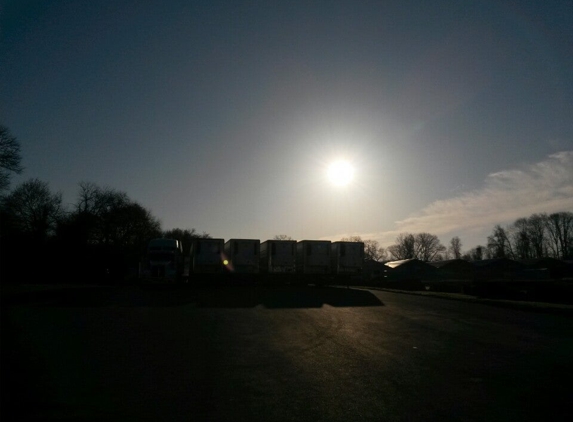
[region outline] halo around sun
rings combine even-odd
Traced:
[[[329,181],[333,184],[337,186],[345,186],[349,184],[352,180],[354,175],[354,168],[348,161],[344,160],[339,160],[332,163],[328,166],[327,175]]]

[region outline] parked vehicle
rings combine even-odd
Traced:
[[[229,239],[224,245],[224,259],[227,261],[226,266],[229,271],[235,273],[259,273],[260,239]]]
[[[297,243],[297,251],[296,262],[297,272],[303,274],[329,274],[331,265],[331,241],[321,240],[302,240]]]
[[[277,274],[287,274],[296,272],[296,246],[297,242],[294,240],[267,240],[260,244],[260,273]]]
[[[342,275],[357,275],[362,273],[364,258],[364,243],[362,242],[336,241],[331,243],[331,269],[333,274]]]
[[[224,246],[224,239],[218,238],[194,238],[190,248],[190,268],[189,272],[197,274],[211,273],[212,274],[220,273],[224,272],[223,254]]]
[[[143,282],[172,283],[183,281],[184,261],[181,242],[175,239],[158,238],[151,240],[148,244],[145,258],[140,271],[140,277]]]

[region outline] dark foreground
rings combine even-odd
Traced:
[[[523,421],[569,420],[573,411],[573,317],[498,308],[481,304],[358,289],[301,287],[226,287],[220,289],[126,287],[86,287],[2,293],[1,361],[3,420],[65,421],[69,420],[176,421]]]

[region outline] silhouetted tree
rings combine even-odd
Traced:
[[[527,219],[528,232],[532,253],[535,258],[541,258],[547,256],[547,245],[546,224],[547,214],[533,214]]]
[[[525,218],[518,218],[513,224],[510,228],[510,239],[513,245],[512,248],[514,255],[516,259],[528,259],[532,257],[533,253],[531,245],[530,234],[528,220]]]
[[[61,259],[68,259],[57,255],[54,245],[56,229],[59,222],[66,215],[62,203],[61,193],[54,194],[50,190],[48,184],[37,179],[31,179],[22,183],[7,195],[1,198],[0,223],[0,279],[25,282],[39,282],[49,279],[50,271],[59,263],[62,268]]]
[[[362,238],[360,236],[354,235],[356,236],[350,236],[341,238],[340,240],[346,242],[363,242]]]
[[[513,252],[511,248],[511,244],[506,230],[498,224],[494,228],[492,234],[487,238],[488,242],[487,246],[493,258],[513,258]]]
[[[349,237],[343,237],[340,241],[356,242],[360,242],[364,243],[364,259],[367,260],[379,262],[383,261],[387,259],[387,253],[385,249],[379,245],[378,241],[370,239],[366,240],[362,240],[361,236],[351,236]]]
[[[396,239],[396,243],[388,248],[388,251],[392,257],[392,258],[396,260],[411,259],[416,257],[416,240],[413,234],[406,233],[401,233]]]
[[[462,256],[462,259],[464,259],[468,261],[476,261],[483,260],[484,258],[484,253],[487,249],[483,246],[479,245],[471,249]]]
[[[437,236],[429,233],[420,233],[415,236],[415,257],[425,262],[433,261],[438,254],[446,250],[445,246],[442,245]]]
[[[294,240],[293,238],[285,234],[277,234],[271,239],[274,240]]]
[[[10,179],[11,173],[21,174],[23,168],[20,164],[21,160],[20,149],[20,144],[16,137],[12,136],[7,127],[0,125],[0,192],[7,190],[10,184]]]
[[[548,246],[554,258],[563,259],[572,255],[573,253],[573,212],[557,212],[549,215],[546,220],[546,228],[548,235]]]
[[[450,244],[448,252],[452,259],[460,259],[462,255],[462,243],[459,237],[455,236],[450,240]]]
[[[160,222],[146,209],[136,202],[131,200],[126,193],[109,188],[102,188],[91,182],[80,182],[79,187],[78,198],[73,211],[60,227],[61,240],[68,249],[74,244],[79,249],[69,252],[77,255],[78,262],[84,262],[83,266],[91,269],[92,274],[105,275],[114,280],[119,280],[123,278],[128,268],[134,269],[145,252],[146,245],[150,239],[161,236],[161,229]]]
[[[137,202],[130,202],[123,204],[119,207],[110,209],[106,220],[107,230],[105,242],[112,244],[117,247],[124,249],[146,244],[149,239],[156,236],[161,230],[159,221],[146,209]]]
[[[122,248],[145,244],[152,237],[161,237],[161,229],[159,221],[147,210],[139,204],[129,199],[128,194],[109,188],[102,188],[91,182],[81,182],[75,209],[71,216],[73,223],[84,236],[84,244],[111,245]]]
[[[10,222],[12,231],[24,235],[37,242],[44,242],[49,237],[54,235],[58,223],[65,215],[65,211],[62,204],[62,197],[61,193],[51,193],[48,183],[40,181],[39,179],[30,179],[16,187],[12,192],[2,198],[2,205],[3,211]]]
[[[558,212],[549,215],[545,214],[533,214],[528,218],[519,218],[506,228],[496,225],[488,239],[486,254],[490,257],[497,258],[523,259],[538,258],[548,256],[559,259],[565,259],[573,255],[573,212]]]
[[[384,248],[380,246],[378,241],[370,239],[364,241],[365,251],[365,259],[373,261],[380,262],[387,260],[388,256],[387,252]]]
[[[392,245],[388,249],[393,259],[399,260],[416,258],[426,262],[429,261],[436,260],[438,257],[443,258],[440,254],[446,251],[446,248],[442,245],[437,236],[432,234],[423,232],[417,234],[401,233],[396,239],[396,244]]]

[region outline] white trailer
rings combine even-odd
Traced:
[[[296,240],[268,240],[260,243],[260,272],[263,273],[287,274],[296,272]]]
[[[362,273],[364,258],[364,243],[362,242],[336,241],[331,244],[331,269],[333,274],[342,275],[356,275]]]
[[[175,239],[157,238],[149,241],[145,258],[140,271],[140,277],[143,282],[179,282],[183,280],[184,264],[184,260],[181,242]]]
[[[199,274],[209,273],[211,274],[222,273],[224,270],[223,256],[224,248],[224,239],[220,238],[194,238],[191,244],[190,251],[190,273]]]
[[[298,242],[297,243],[297,253],[296,260],[297,272],[303,274],[330,274],[331,261],[330,257],[331,251],[331,241],[323,240],[303,240]]]
[[[227,269],[231,272],[238,273],[259,273],[260,239],[229,239],[224,246],[224,259],[227,261],[226,264]]]

